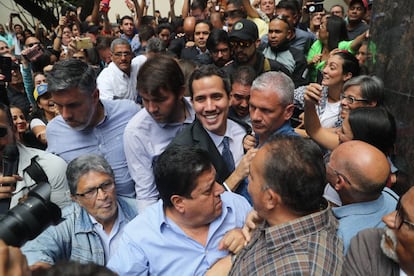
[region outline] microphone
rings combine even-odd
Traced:
[[[17,174],[18,171],[19,153],[17,146],[14,144],[8,144],[10,145],[6,145],[3,151],[2,161],[3,169],[3,176],[11,176]]]
[[[17,146],[14,144],[8,144],[10,145],[6,145],[3,151],[2,160],[3,172],[3,176],[11,176],[17,174],[18,171],[19,153]],[[3,214],[7,213],[7,212],[10,207],[11,198],[3,198],[5,199],[0,199],[0,215]],[[5,186],[9,184],[1,184]]]

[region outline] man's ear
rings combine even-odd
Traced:
[[[258,48],[260,46],[261,40],[259,39],[257,39],[255,43],[256,48]]]
[[[284,116],[285,121],[290,120],[290,119],[293,115],[294,109],[294,104],[290,104],[285,107]]]
[[[277,193],[271,189],[270,188],[265,191],[265,195],[264,200],[265,202],[265,206],[267,210],[271,210],[278,206],[280,204],[281,200],[281,196]]]
[[[172,195],[174,196],[171,196],[170,200],[172,203],[175,209],[180,213],[184,213],[185,209],[184,198],[182,196],[176,195]]]

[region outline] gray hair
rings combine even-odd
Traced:
[[[278,95],[280,102],[283,106],[286,106],[293,103],[294,97],[294,84],[291,78],[282,72],[270,71],[265,73],[264,73],[259,76],[254,80],[252,84],[251,91],[256,90],[260,91],[265,89],[269,90],[274,91],[274,93]]]
[[[362,76],[357,76],[350,79],[344,84],[343,91],[347,89],[352,86],[359,86],[361,90],[361,96],[369,101],[367,102],[372,102],[376,101],[378,106],[383,105],[384,99],[384,86],[383,81],[379,78],[375,76],[361,75]]]
[[[166,52],[166,47],[164,43],[160,38],[156,37],[152,37],[147,41],[146,52],[147,53],[162,53]]]
[[[77,186],[81,177],[86,174],[90,172],[94,172],[103,173],[109,175],[114,179],[114,174],[112,168],[104,157],[99,155],[93,154],[86,154],[78,157],[74,159],[69,163],[66,171],[66,175],[71,195],[76,195],[77,190]]]
[[[115,46],[120,45],[127,45],[131,51],[131,46],[129,42],[125,39],[121,38],[118,38],[114,39],[111,43],[110,48],[111,52],[113,52],[115,47]]]
[[[94,68],[86,63],[80,60],[76,59],[67,59],[58,62],[53,65],[53,69],[46,75],[48,84],[48,91],[54,93],[63,93],[70,89],[77,88],[83,93],[88,95],[92,95],[96,88],[96,72]]]

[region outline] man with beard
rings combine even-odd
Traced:
[[[125,39],[130,43],[132,51],[134,55],[138,55],[141,44],[139,40],[139,37],[137,33],[136,35],[134,21],[132,17],[127,15],[126,15],[121,18],[120,30],[122,31],[121,38]]]
[[[209,36],[207,40],[206,46],[212,58],[214,64],[218,67],[222,67],[231,62],[231,55],[230,44],[227,32],[223,30],[219,29],[213,29]]]
[[[158,156],[162,153],[174,137],[186,126],[193,122],[195,115],[190,103],[184,97],[185,85],[184,80],[184,76],[178,64],[173,58],[165,56],[156,56],[149,59],[141,68],[138,74],[137,85],[143,104],[144,108],[131,119],[126,127],[124,135],[125,154],[130,174],[135,182],[135,188],[138,207],[139,212],[149,205],[155,203],[160,197],[155,185],[153,173],[153,163]]]
[[[353,40],[358,36],[362,34],[368,30],[369,29],[369,25],[363,21],[363,20],[368,9],[368,4],[367,0],[352,0],[349,4],[347,20],[348,22],[347,26],[348,34],[348,38],[349,40]]]
[[[112,100],[123,99],[128,99],[136,101],[137,97],[136,88],[136,81],[140,63],[134,62],[133,55],[130,44],[126,39],[118,38],[113,40],[110,47],[112,55],[111,58],[112,62],[107,67],[102,70],[97,79],[97,86],[100,92],[100,99],[108,99]]]
[[[253,68],[249,66],[241,66],[236,69],[231,77],[232,83],[230,94],[230,107],[228,116],[232,118],[236,118],[245,122],[251,125],[251,122],[249,114],[249,106],[250,92],[251,86],[256,74]]]
[[[266,58],[264,56],[261,52],[257,51],[260,41],[256,24],[247,19],[242,19],[234,23],[232,30],[229,34],[230,43],[233,56],[234,62],[224,67],[224,70],[230,75],[232,75],[235,69],[240,66],[247,65],[253,67],[257,76],[264,72],[272,70],[277,71],[283,67],[273,61]]]
[[[291,46],[290,43],[294,35],[294,31],[293,27],[284,15],[278,15],[271,20],[269,24],[268,39],[268,46],[262,51],[265,57],[273,61],[280,66],[280,71],[292,76],[296,88],[297,87],[308,84],[309,81],[307,71],[307,62],[303,52]]]
[[[103,155],[114,170],[117,194],[129,197],[135,197],[134,183],[128,171],[122,136],[127,123],[139,111],[139,106],[130,100],[99,100],[99,91],[96,85],[96,78],[95,69],[82,61],[74,59],[67,59],[54,64],[52,71],[47,75],[48,89],[52,93],[52,98],[60,115],[48,123],[46,130],[48,145],[47,151],[57,154],[68,162],[85,153],[95,153]]]
[[[358,276],[373,275],[390,275],[394,276],[403,275],[414,275],[414,203],[414,188],[411,188],[401,197],[396,210],[383,217],[386,228],[375,228],[362,231],[352,239],[344,264],[343,269],[344,275],[354,275]]]

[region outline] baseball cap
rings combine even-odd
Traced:
[[[43,95],[48,92],[48,85],[46,84],[40,84],[38,85],[37,85],[33,93],[34,98],[37,102],[38,97],[42,96]]]
[[[350,4],[349,5],[350,8],[354,3],[361,3],[365,9],[366,11],[368,8],[368,0],[351,0]]]
[[[258,38],[258,29],[255,23],[250,20],[246,19],[241,19],[234,24],[232,30],[229,34],[229,39],[237,38],[241,40],[248,41],[256,41]]]

